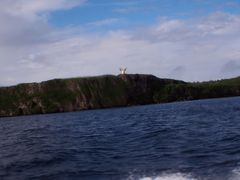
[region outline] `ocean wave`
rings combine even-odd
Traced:
[[[174,174],[165,174],[155,177],[145,177],[139,179],[141,180],[197,180],[197,179],[190,177],[192,176],[188,174],[176,173]]]
[[[189,173],[163,173],[159,175],[155,176],[148,176],[136,177],[132,176],[126,180],[218,180],[222,179],[227,180],[240,180],[240,167],[236,167],[238,168],[235,168],[224,176],[224,177],[216,175],[210,176],[212,175],[205,177],[194,177]]]
[[[233,168],[232,173],[230,177],[229,180],[240,180],[240,167],[234,169]]]
[[[162,174],[157,176],[147,177],[148,176],[144,177],[138,178],[132,176],[126,180],[196,180],[198,179],[193,178],[191,174],[175,173],[164,173]]]

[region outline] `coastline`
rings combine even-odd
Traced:
[[[151,75],[135,74],[117,75],[108,75],[92,77],[79,78],[63,79],[56,79],[39,83],[33,83],[21,84],[14,86],[0,88],[0,117],[7,117],[23,115],[43,114],[80,111],[85,110],[124,107],[139,105],[157,104],[170,102],[205,99],[240,96],[240,77],[224,80],[195,83],[189,83],[182,81],[170,79],[162,79]]]

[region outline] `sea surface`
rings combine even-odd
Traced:
[[[240,97],[208,100],[190,101],[165,104],[96,110],[68,113],[42,115],[26,116],[0,119],[0,179],[20,180],[25,179],[54,179],[58,180],[65,179],[96,180],[240,180]]]

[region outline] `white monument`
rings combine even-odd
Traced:
[[[126,73],[127,68],[120,68],[120,74],[125,75],[123,74],[127,74]]]

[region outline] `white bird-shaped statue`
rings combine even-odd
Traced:
[[[123,74],[127,74],[126,73],[127,68],[120,68],[120,74],[125,75]]]

